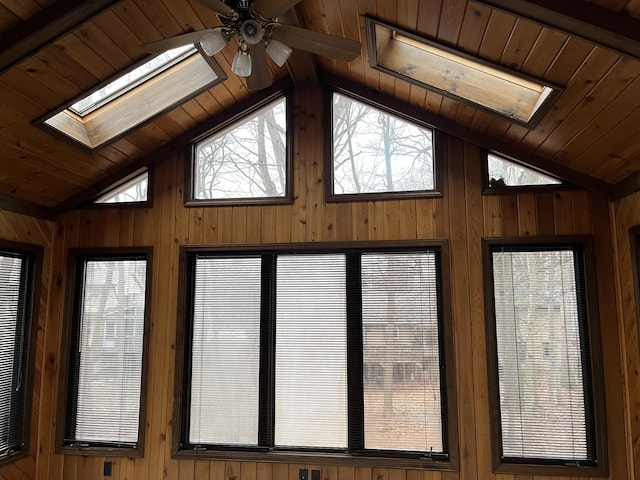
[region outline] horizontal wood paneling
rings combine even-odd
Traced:
[[[59,344],[65,288],[63,282],[68,247],[153,246],[154,262],[150,340],[150,362],[145,451],[144,459],[109,458],[114,464],[113,480],[297,480],[299,464],[173,460],[170,455],[176,318],[178,288],[178,254],[180,245],[376,240],[447,238],[450,245],[460,458],[460,469],[456,472],[441,472],[337,466],[318,458],[318,464],[305,467],[322,469],[323,480],[541,480],[545,477],[491,474],[481,251],[482,236],[508,236],[586,234],[594,236],[599,282],[599,298],[605,356],[607,421],[612,480],[632,479],[627,448],[631,441],[625,437],[625,409],[619,337],[615,296],[608,200],[580,190],[500,196],[482,196],[480,151],[477,147],[446,135],[443,139],[446,165],[443,197],[335,204],[326,204],[323,199],[322,93],[321,89],[298,90],[295,95],[294,168],[294,201],[292,205],[189,208],[183,206],[184,159],[181,153],[173,153],[157,165],[153,209],[76,210],[61,217],[55,226],[49,309],[40,361],[44,368],[40,399],[41,423],[38,439],[39,453],[35,478],[42,480],[80,480],[102,478],[103,457],[56,456],[53,443]]]
[[[44,250],[39,303],[39,317],[34,325],[38,330],[35,347],[36,351],[36,359],[33,380],[33,397],[31,421],[30,447],[28,456],[12,464],[0,468],[0,480],[25,480],[35,478],[37,449],[39,441],[39,426],[43,420],[40,411],[42,396],[42,387],[41,382],[43,378],[42,371],[48,367],[43,361],[44,357],[44,334],[46,326],[46,320],[47,304],[49,296],[49,277],[54,224],[51,222],[11,212],[0,210],[0,238],[5,240],[42,246]]]

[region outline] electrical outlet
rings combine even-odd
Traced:
[[[319,480],[321,479],[321,475],[320,470],[312,470],[312,473],[311,480]]]
[[[110,461],[105,461],[103,465],[103,476],[108,477],[110,477],[112,474],[112,462]]]
[[[308,469],[300,469],[299,472],[299,480],[308,480]]]

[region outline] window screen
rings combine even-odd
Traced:
[[[0,461],[13,453],[23,450],[25,446],[25,432],[29,418],[26,408],[28,397],[27,389],[31,326],[33,278],[32,265],[34,261],[29,254],[0,250],[0,313]]]
[[[222,450],[325,451],[372,454],[382,452],[425,458],[434,454],[445,461],[449,454],[443,348],[443,331],[439,249],[399,249],[391,251],[344,250],[336,251],[201,252],[185,250],[186,317],[185,334],[182,397],[176,406],[181,423],[178,449],[195,451]]]
[[[77,268],[75,310],[72,324],[69,393],[65,444],[73,446],[110,446],[136,448],[139,442],[139,437],[147,283],[147,259],[141,256],[119,257],[86,257],[81,259]]]
[[[534,462],[556,460],[560,463],[569,462],[591,465],[596,461],[592,387],[583,267],[579,249],[571,247],[515,247],[494,245],[491,249],[491,266],[493,277],[494,324],[497,365],[498,400],[502,457],[505,462],[526,459]]]

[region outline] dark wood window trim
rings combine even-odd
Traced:
[[[388,104],[375,101],[358,94],[348,88],[335,86],[329,86],[325,89],[324,126],[324,168],[325,198],[327,202],[341,202],[382,200],[389,199],[439,197],[443,196],[443,172],[446,167],[442,135],[435,127],[405,112],[402,103]],[[367,105],[373,108],[412,124],[433,131],[433,137],[434,188],[429,190],[352,194],[334,194],[334,180],[333,157],[334,142],[333,135],[333,97],[334,93],[340,94]]]
[[[458,464],[457,411],[453,349],[453,329],[451,317],[448,243],[443,241],[420,241],[321,243],[287,245],[277,244],[234,246],[181,247],[180,260],[179,284],[186,286],[179,291],[176,355],[175,396],[173,422],[174,428],[172,458],[262,461],[275,462],[316,463],[320,461],[329,461],[335,464],[405,468],[424,468],[438,470],[457,470]],[[440,290],[440,333],[441,369],[442,381],[446,387],[441,391],[443,415],[443,435],[447,449],[447,455],[437,455],[376,450],[341,451],[316,449],[275,449],[267,445],[273,443],[272,428],[263,429],[258,441],[266,445],[250,448],[183,445],[188,397],[188,316],[191,309],[188,290],[192,288],[189,273],[189,258],[199,254],[223,254],[228,255],[314,253],[359,253],[422,249],[434,250],[439,256]],[[348,355],[349,397],[355,397],[358,393],[357,384],[362,382],[362,367],[359,363],[362,353],[361,331],[354,335],[354,323],[349,323]],[[349,434],[350,442],[362,434],[353,429],[353,417],[364,414],[356,401],[349,400]],[[273,408],[273,399],[269,391],[262,388],[260,400],[268,410]],[[263,330],[261,343],[275,341],[272,329]],[[272,365],[274,360],[273,355],[261,350],[261,362]],[[270,420],[260,419],[262,427],[271,425]],[[275,307],[268,302],[261,307],[267,309]],[[355,376],[359,377],[359,382],[352,382]],[[347,276],[354,274],[347,269]],[[265,381],[261,376],[261,387]],[[359,342],[358,349],[353,346]]]
[[[36,245],[0,239],[0,250],[22,255],[26,262],[23,266],[23,279],[25,290],[24,334],[23,359],[27,363],[22,380],[25,384],[24,395],[21,399],[24,419],[22,425],[23,443],[21,448],[8,452],[0,458],[0,466],[14,462],[29,455],[31,435],[33,391],[35,370],[36,347],[41,287],[42,283],[42,269],[44,248]]]
[[[640,350],[640,225],[633,227],[629,230],[630,249],[632,262],[632,267],[634,282],[635,299],[637,326],[638,347]]]
[[[217,123],[214,128],[210,129],[193,139],[186,147],[185,183],[184,190],[184,207],[195,207],[241,205],[268,205],[289,204],[293,202],[293,150],[294,108],[293,89],[275,91],[254,103],[248,108],[236,113]],[[240,198],[224,199],[197,199],[194,195],[194,165],[196,158],[196,150],[199,143],[226,130],[235,128],[234,126],[253,114],[280,99],[286,99],[286,137],[285,179],[286,183],[284,195],[276,197]]]
[[[125,247],[123,248],[74,249],[69,250],[67,269],[65,305],[65,314],[61,349],[60,378],[58,393],[57,424],[61,427],[56,429],[56,453],[78,455],[113,456],[142,457],[144,453],[148,367],[150,316],[151,304],[153,247]],[[84,264],[87,259],[93,260],[110,259],[144,259],[146,263],[145,304],[142,355],[142,372],[140,382],[140,401],[138,425],[138,440],[135,446],[106,443],[95,443],[87,444],[65,440],[68,425],[73,421],[69,391],[73,384],[71,351],[72,345],[72,334],[79,314],[78,310],[83,286],[79,276],[83,271]]]
[[[603,372],[597,295],[597,291],[593,245],[592,238],[588,236],[557,236],[553,237],[521,237],[483,238],[483,266],[484,272],[488,377],[493,470],[497,473],[536,475],[588,476],[603,477],[608,475],[608,464],[604,402]],[[567,462],[552,460],[535,460],[526,458],[505,460],[502,456],[502,435],[501,431],[499,390],[494,298],[491,248],[503,246],[520,251],[528,249],[538,249],[569,248],[575,253],[576,263],[576,275],[583,277],[584,285],[579,289],[577,301],[582,304],[586,321],[586,334],[581,339],[588,341],[582,353],[583,365],[585,361],[590,363],[591,377],[586,379],[586,385],[591,387],[591,403],[590,407],[594,462],[582,465],[575,462]]]
[[[138,169],[122,178],[116,182],[112,183],[107,187],[100,190],[93,196],[91,200],[83,204],[80,208],[87,209],[142,208],[148,209],[153,207],[155,175],[155,171],[154,164],[150,166]],[[102,203],[95,202],[95,199],[116,189],[120,186],[146,172],[148,180],[147,185],[147,200],[136,202]]]

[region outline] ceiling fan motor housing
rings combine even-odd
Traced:
[[[239,29],[239,33],[243,40],[249,44],[256,44],[260,42],[263,38],[264,34],[264,29],[262,25],[257,21],[253,19],[248,19],[243,22]]]

